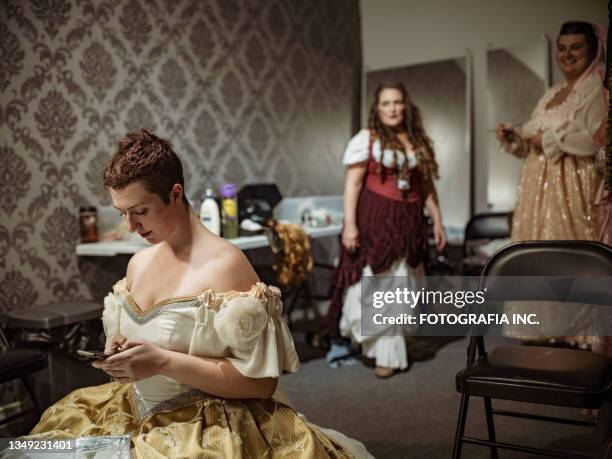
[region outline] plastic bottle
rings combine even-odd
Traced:
[[[200,210],[200,219],[206,228],[217,235],[221,235],[221,220],[219,207],[215,199],[214,193],[212,189],[208,188],[206,191]]]
[[[237,186],[232,183],[225,183],[220,189],[222,200],[222,229],[223,237],[228,239],[237,238],[238,236],[238,215],[237,192]]]

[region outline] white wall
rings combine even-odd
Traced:
[[[500,122],[508,122],[521,125],[529,118],[535,106],[546,90],[549,68],[547,64],[549,53],[549,43],[543,39],[526,44],[512,47],[492,49],[487,52],[487,107],[489,119],[488,130],[488,191],[487,200],[491,211],[510,211],[514,209],[518,192],[518,187],[525,159],[518,158],[503,151],[494,133],[496,124]]]
[[[409,64],[462,56],[469,50],[473,58],[473,141],[475,161],[475,171],[476,213],[487,209],[487,175],[488,121],[486,91],[486,52],[489,47],[511,46],[538,40],[544,34],[549,35],[553,44],[561,24],[568,20],[585,20],[607,25],[607,0],[372,0],[360,0],[362,20],[363,64],[368,71]],[[553,84],[563,78],[553,61]],[[440,172],[444,173],[443,163]]]

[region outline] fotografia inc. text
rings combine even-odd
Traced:
[[[405,313],[394,315],[386,315],[381,313],[377,313],[372,316],[373,325],[511,325],[540,325],[537,314],[522,314],[516,313],[512,314],[500,313],[459,313],[455,314],[441,313],[431,313],[409,314]]]

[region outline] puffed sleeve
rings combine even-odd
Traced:
[[[587,94],[585,100],[577,110],[573,119],[557,130],[550,129],[545,131],[542,138],[542,149],[545,155],[554,159],[560,158],[563,153],[573,154],[579,156],[591,156],[596,154],[600,146],[594,139],[596,133],[607,116],[607,107],[601,90],[595,89]]]
[[[295,372],[299,365],[299,361],[290,332],[282,318],[282,303],[280,297],[280,290],[274,287],[269,287],[262,283],[257,283],[248,293],[236,295],[227,299],[224,306],[216,314],[214,318],[214,327],[220,339],[229,349],[229,353],[226,357],[242,375],[253,378],[278,377],[284,372]]]
[[[116,283],[113,287],[113,291],[108,294],[104,299],[104,305],[102,317],[103,326],[107,341],[113,336],[120,334],[120,326],[121,306],[123,301],[125,301],[126,290],[124,278]]]
[[[363,129],[353,137],[349,142],[343,156],[343,165],[349,165],[367,161],[369,153],[369,144],[370,134],[368,129]]]

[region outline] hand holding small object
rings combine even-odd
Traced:
[[[83,357],[90,360],[102,360],[108,357],[109,355],[102,351],[91,350],[83,349],[85,350],[79,349],[77,349],[76,352],[80,357]]]
[[[122,335],[113,335],[107,342],[104,350],[105,354],[112,354],[121,351],[124,343],[127,342],[127,338]]]
[[[510,123],[498,123],[496,127],[496,138],[501,142],[513,142],[516,137],[516,132],[513,125]]]
[[[126,340],[122,346],[122,350],[109,357],[104,360],[96,360],[91,364],[95,367],[101,369],[116,379],[119,383],[126,383],[148,378],[160,373],[161,369],[165,365],[168,352],[151,343],[144,341],[134,341]]]

